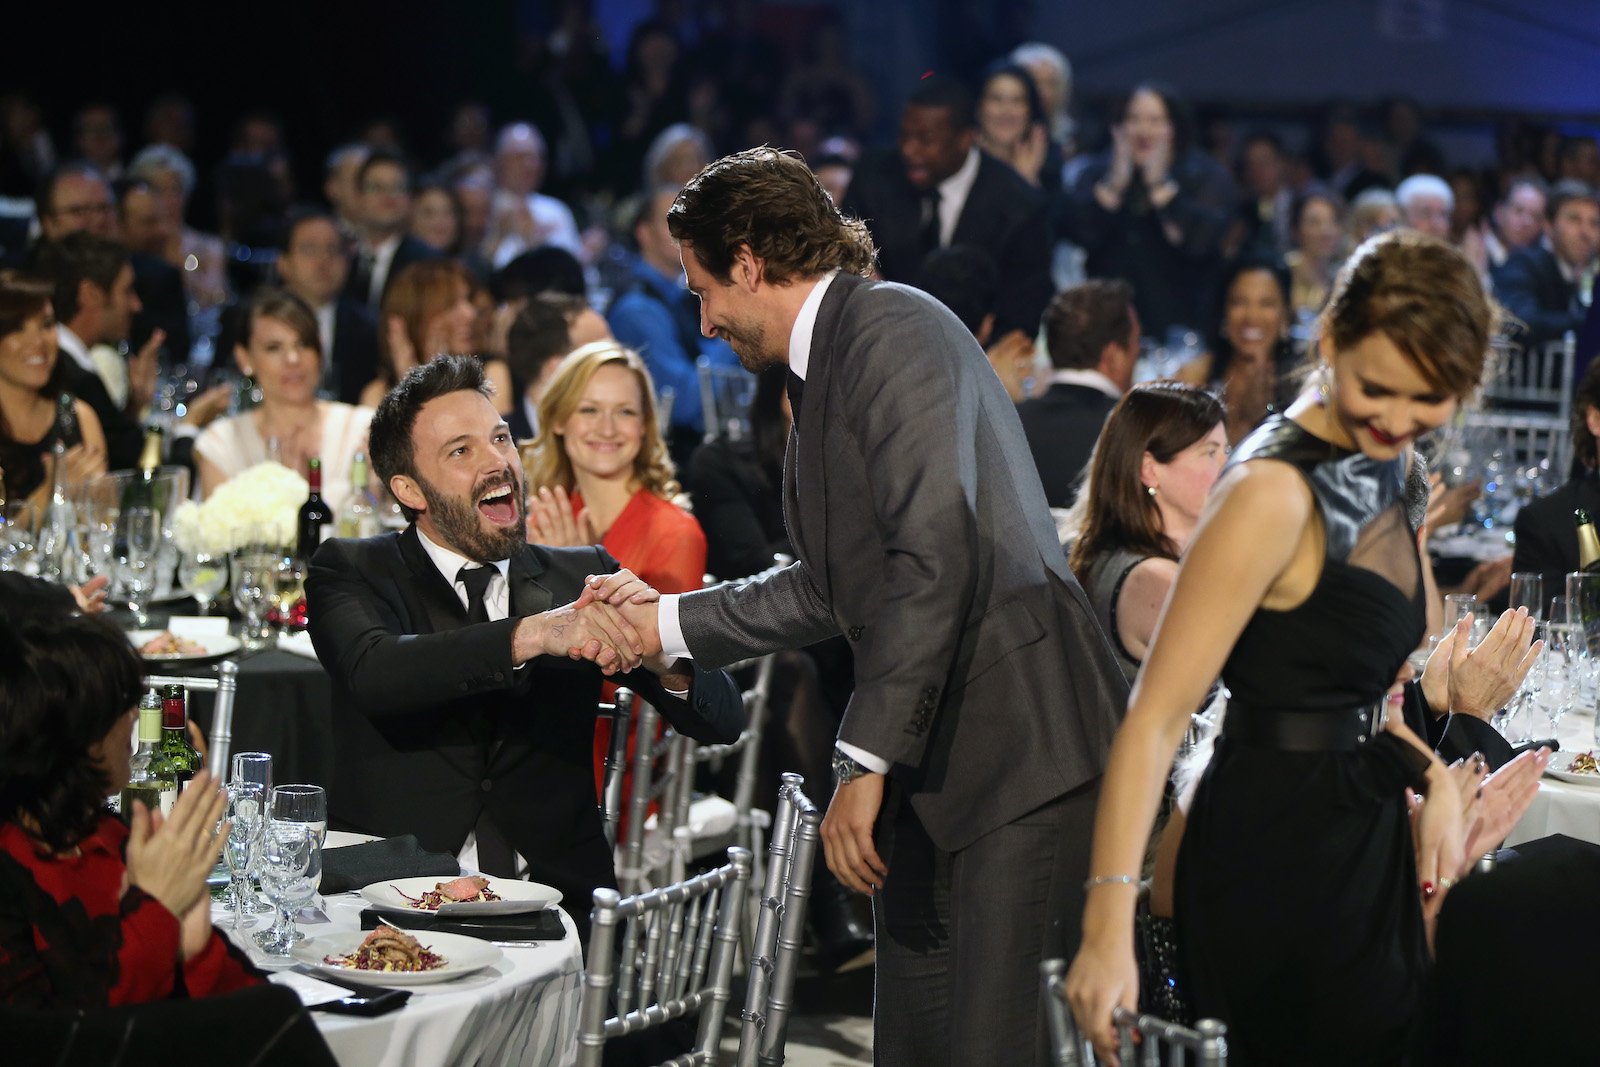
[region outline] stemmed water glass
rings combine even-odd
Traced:
[[[161,535],[161,519],[158,509],[143,506],[126,509],[119,518],[122,551],[117,562],[120,585],[139,628],[148,625],[150,601],[155,591]]]
[[[325,790],[321,786],[302,784],[290,784],[272,788],[269,797],[269,816],[275,823],[301,825],[313,833],[320,848],[325,839],[327,819],[327,802]],[[321,864],[319,852],[312,867],[306,874],[314,887],[320,888]]]
[[[1509,597],[1509,609],[1526,608],[1535,622],[1542,620],[1545,606],[1543,586],[1543,575],[1539,572],[1517,572],[1512,574]]]
[[[272,777],[272,758],[270,754],[261,752],[242,752],[234,754],[232,760],[231,787],[241,787],[257,792],[260,806],[258,821],[264,821],[268,816],[266,806],[271,789]],[[243,902],[243,911],[247,914],[263,912],[270,909],[254,893],[245,895]],[[253,851],[249,858],[250,865],[246,870],[247,875],[258,875],[259,864]]]
[[[228,786],[230,813],[227,836],[222,854],[230,876],[230,899],[225,908],[233,913],[232,929],[239,930],[242,926],[253,925],[254,920],[243,920],[243,916],[266,910],[249,890],[249,875],[261,840],[264,824],[265,791],[256,783],[236,781]]]
[[[199,615],[204,616],[209,614],[211,603],[227,584],[228,576],[228,562],[225,556],[201,550],[182,555],[179,567],[179,579],[182,586],[197,602]]]
[[[234,602],[242,617],[245,645],[250,648],[262,648],[272,637],[266,614],[274,596],[276,570],[279,560],[276,554],[265,552],[245,552],[235,558],[233,580]]]
[[[290,823],[267,819],[258,852],[263,886],[276,911],[275,920],[271,928],[255,935],[255,943],[269,956],[287,956],[292,945],[305,937],[295,926],[295,916],[303,905],[315,896],[315,888],[307,873],[315,866],[320,871],[320,844],[314,830],[302,823]]]

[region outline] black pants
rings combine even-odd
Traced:
[[[1046,1024],[1039,1010],[1039,964],[1043,958],[1071,956],[1077,949],[1098,785],[1097,779],[983,836],[958,852],[945,852],[934,845],[912,809],[892,784],[876,832],[878,851],[890,872],[874,903],[877,951],[874,1021],[874,1061],[885,1067],[1046,1064]]]

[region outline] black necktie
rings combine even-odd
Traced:
[[[941,247],[940,194],[936,186],[923,193],[922,210],[923,214],[921,227],[919,233],[922,253],[925,255]]]
[[[787,374],[786,389],[791,409],[791,418],[793,423],[797,424],[800,418],[802,406],[804,389],[804,380],[791,370]]]
[[[375,265],[375,257],[364,248],[358,251],[347,288],[352,291],[357,301],[364,305],[370,305],[372,301],[371,296],[372,278]]]
[[[460,568],[456,577],[457,581],[465,585],[468,593],[467,619],[468,623],[480,623],[490,621],[486,602],[486,593],[491,580],[498,572],[494,566],[477,566],[467,565]]]

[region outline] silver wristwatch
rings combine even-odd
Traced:
[[[832,757],[832,771],[836,787],[847,783],[871,772],[869,768],[835,747]]]

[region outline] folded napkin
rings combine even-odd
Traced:
[[[229,619],[219,616],[180,616],[174,615],[167,620],[167,628],[175,635],[194,639],[203,637],[228,636]]]
[[[324,895],[360,889],[375,882],[410,877],[436,875],[447,879],[459,876],[460,867],[456,857],[425,851],[411,834],[404,836],[328,850],[323,853],[323,871],[320,889]]]
[[[280,650],[314,660],[318,658],[308,632],[304,631],[279,635],[277,645]]]
[[[423,913],[405,913],[364,909],[360,914],[361,928],[366,931],[375,928],[380,921],[409,931],[458,934],[499,942],[561,940],[565,935],[565,928],[557,911],[553,907],[538,911],[506,915],[482,915],[452,918]]]

